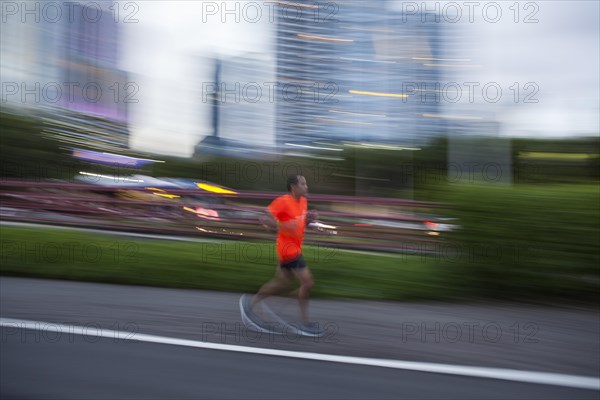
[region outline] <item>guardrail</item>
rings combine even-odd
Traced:
[[[2,220],[28,222],[147,233],[228,239],[273,240],[276,234],[262,226],[258,220],[271,200],[284,193],[262,192],[239,192],[235,194],[218,194],[195,189],[189,190],[142,187],[105,186],[64,182],[34,181],[2,179],[0,183],[0,207]],[[401,199],[309,194],[309,208],[319,212],[319,221],[307,230],[305,243],[352,249],[395,252],[434,252],[454,225],[442,217],[445,205]]]

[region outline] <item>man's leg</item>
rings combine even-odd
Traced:
[[[250,303],[250,309],[252,309],[257,303],[261,301],[265,298],[270,296],[279,294],[285,291],[289,290],[293,280],[293,276],[290,270],[282,268],[278,266],[275,278],[261,287],[257,294],[254,295]]]
[[[304,323],[309,322],[308,313],[308,303],[310,291],[314,284],[314,281],[311,273],[308,267],[296,269],[293,270],[296,277],[300,283],[300,287],[298,292],[298,296],[302,318]]]

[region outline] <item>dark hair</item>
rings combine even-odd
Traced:
[[[288,192],[291,191],[291,187],[292,185],[296,185],[299,183],[299,179],[301,175],[297,175],[293,176],[288,176],[286,185],[287,187]]]

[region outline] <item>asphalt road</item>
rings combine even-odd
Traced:
[[[598,391],[464,376],[450,375],[229,351],[186,347],[137,341],[135,336],[144,334],[248,347],[469,366],[505,368],[599,377],[600,322],[598,310],[489,304],[457,305],[315,300],[311,303],[313,317],[329,328],[325,338],[299,338],[292,335],[258,335],[241,326],[238,307],[239,294],[13,278],[1,277],[0,282],[0,317],[85,327],[91,335],[55,335],[43,330],[2,328],[0,360],[0,396],[7,398],[303,398],[598,398]],[[104,330],[128,331],[127,339],[98,338],[92,334]]]
[[[63,337],[53,343],[33,340],[35,332],[24,333],[30,340],[22,341],[20,335],[9,335],[3,346],[3,354],[0,358],[2,373],[2,385],[0,394],[3,399],[16,398],[204,398],[316,399],[321,398],[350,399],[397,399],[401,398],[438,399],[480,399],[533,398],[554,399],[596,398],[597,392],[558,387],[396,370],[317,361],[301,360],[214,350],[190,349],[175,346],[121,341],[115,342],[109,338],[94,340],[81,336]]]

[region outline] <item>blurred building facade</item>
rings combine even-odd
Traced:
[[[56,3],[52,11],[43,3],[20,3],[14,14],[3,16],[1,50],[2,101],[4,105],[42,114],[47,122],[44,131],[48,137],[59,140],[67,147],[84,147],[112,151],[124,150],[129,147],[127,101],[135,87],[128,87],[127,73],[119,68],[119,43],[120,27],[108,3],[84,1],[72,3]]]
[[[98,21],[91,20],[87,17],[85,12],[74,12],[73,22],[64,23],[62,35],[64,44],[60,61],[60,69],[66,82],[75,82],[82,85],[82,90],[74,90],[75,95],[73,100],[63,97],[61,105],[72,110],[102,116],[119,121],[127,121],[127,104],[124,100],[126,96],[124,87],[127,83],[127,73],[119,69],[118,65],[119,57],[119,36],[120,26],[114,19],[110,10],[104,8],[102,16]]]
[[[423,21],[421,15],[407,15],[394,9],[387,0],[351,1],[318,5],[307,1],[296,7],[294,17],[290,16],[290,8],[280,4],[277,16],[277,77],[278,89],[276,131],[278,146],[285,148],[287,143],[348,140],[353,141],[410,144],[420,144],[445,133],[444,119],[434,118],[441,113],[442,103],[439,88],[443,78],[440,66],[444,60],[452,60],[455,44],[451,25],[432,17]]]

